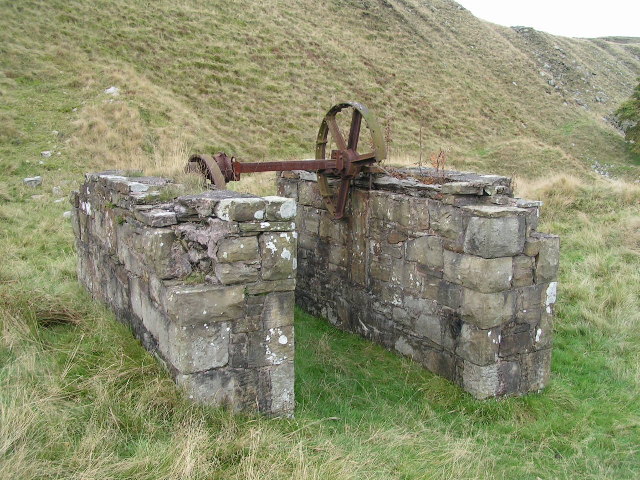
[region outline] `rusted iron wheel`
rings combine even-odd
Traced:
[[[364,166],[373,164],[386,158],[386,150],[382,131],[376,119],[367,107],[357,102],[345,102],[333,106],[327,113],[323,119],[317,136],[315,157],[317,160],[330,159],[336,160],[336,168],[331,170],[318,170],[318,182],[319,188],[329,212],[337,219],[343,218],[351,181],[355,176],[359,174]],[[348,136],[345,138],[339,128],[336,115],[346,109],[352,109],[352,113]],[[370,134],[371,150],[363,154],[358,153],[361,129],[363,119]],[[340,177],[339,188],[334,192],[329,183],[329,177]],[[329,135],[338,148],[327,153]]]
[[[186,169],[187,172],[199,173],[207,179],[218,189],[226,189],[226,182],[233,180],[232,158],[227,157],[225,153],[219,153],[213,156],[205,154],[195,154],[190,157]]]

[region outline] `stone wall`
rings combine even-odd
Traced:
[[[181,188],[165,179],[150,177],[126,178],[120,171],[86,175],[86,181],[73,198],[73,221],[79,260],[78,279],[96,298],[108,304],[122,321],[128,323],[145,346],[163,360],[178,384],[183,385],[190,397],[196,400],[216,404],[229,404],[236,409],[254,409],[272,414],[290,415],[294,407],[294,346],[293,313],[296,262],[295,203],[289,199],[277,197],[258,198],[227,191],[209,191],[201,194],[177,196]]]
[[[310,313],[324,317],[340,328],[354,332],[418,361],[432,371],[453,381],[478,398],[537,391],[547,384],[550,367],[553,305],[556,296],[559,237],[536,232],[540,203],[513,198],[509,178],[450,172],[441,173],[424,169],[407,173],[414,175],[429,174],[447,183],[429,184],[406,175],[376,175],[374,179],[357,182],[351,190],[346,218],[335,222],[327,212],[317,187],[315,174],[304,172],[285,172],[279,178],[279,193],[298,202],[297,224],[299,229],[296,302]]]

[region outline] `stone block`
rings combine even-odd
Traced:
[[[552,282],[557,279],[557,275],[559,262],[559,252],[560,244],[558,236],[546,234],[542,234],[536,233],[536,240],[538,244],[537,248],[538,252],[536,256],[535,265],[534,278],[536,283],[541,283]]]
[[[532,352],[522,356],[520,360],[521,368],[521,385],[520,389],[521,393],[539,391],[545,387],[549,381],[551,366],[551,348],[538,351]]]
[[[223,198],[215,205],[214,210],[216,216],[222,220],[227,221],[245,222],[260,221],[265,220],[265,201],[260,198]]]
[[[227,286],[204,285],[188,286],[179,285],[166,288],[163,300],[163,305],[172,321],[181,326],[202,323],[219,322],[238,319],[243,315],[244,297],[244,289],[243,285]]]
[[[258,260],[259,256],[258,241],[256,236],[249,236],[247,237],[233,237],[221,239],[217,243],[217,260],[221,263],[227,263]]]
[[[484,366],[494,364],[498,359],[498,352],[501,338],[499,329],[488,329],[486,330],[480,329],[473,325],[468,323],[462,323],[460,333],[455,351],[455,353],[464,359],[469,361],[476,365]]]
[[[404,227],[409,227],[411,223],[411,217],[412,213],[410,209],[410,205],[407,197],[386,192],[376,191],[370,192],[370,201],[371,217],[391,223],[396,223]]]
[[[158,208],[152,208],[150,209],[136,209],[134,215],[137,220],[146,225],[153,227],[164,227],[177,224],[177,218],[175,212]]]
[[[513,278],[512,285],[515,287],[520,287],[532,285],[534,280],[534,258],[524,255],[518,255],[513,258]]]
[[[544,297],[544,309],[547,314],[553,314],[553,308],[555,304],[556,300],[557,292],[557,282],[550,282],[545,290]]]
[[[442,239],[437,236],[429,235],[409,240],[406,244],[406,259],[409,261],[414,261],[438,269],[442,269],[444,264]]]
[[[265,329],[273,329],[293,325],[294,319],[294,314],[295,296],[293,291],[287,292],[275,292],[265,295],[263,307],[261,314],[262,321]]]
[[[450,241],[452,247],[462,243],[466,226],[467,220],[466,216],[463,211],[459,208],[448,205],[445,205],[440,202],[433,200],[429,200],[428,207],[430,219],[430,227],[432,231]]]
[[[272,292],[277,292],[294,291],[296,284],[296,279],[294,278],[289,279],[266,281],[261,281],[249,284],[246,287],[247,294],[252,295],[259,295]]]
[[[475,216],[470,218],[463,247],[465,253],[476,255],[487,258],[506,257],[517,255],[523,252],[525,240],[525,221],[523,216],[484,217]]]
[[[215,265],[215,275],[219,282],[225,285],[230,285],[250,283],[259,280],[260,276],[259,263],[254,263],[235,262],[233,263],[220,263]]]
[[[441,319],[438,314],[432,313],[421,312],[414,317],[413,326],[413,333],[418,337],[425,338],[438,345],[442,345],[443,341],[443,336]]]
[[[298,198],[298,183],[280,178],[277,183],[277,191],[278,195],[288,198],[292,199],[297,202]]]
[[[439,280],[437,283],[437,287],[436,298],[439,303],[452,309],[457,309],[461,306],[463,287],[445,280]]]
[[[267,370],[270,378],[271,394],[271,403],[268,410],[270,414],[288,416],[292,415],[295,406],[294,385],[294,365],[293,361],[287,361],[279,365],[271,367]]]
[[[318,187],[317,183],[313,182],[307,182],[303,181],[298,183],[298,204],[313,207],[317,209],[324,209],[325,207],[324,201]]]
[[[483,194],[483,189],[484,185],[480,184],[476,184],[469,182],[451,182],[445,183],[441,186],[441,193],[445,194],[466,195],[474,195],[479,196]]]
[[[369,274],[372,278],[386,282],[390,282],[391,278],[392,262],[392,258],[386,255],[380,255],[378,256],[371,256],[370,263]]]
[[[169,362],[179,371],[183,374],[187,374],[205,371],[226,366],[229,360],[229,344],[231,325],[227,322],[215,322],[211,323],[186,325],[181,326],[173,324],[169,326],[166,351]]]
[[[319,235],[320,220],[321,210],[309,207],[303,207],[301,210],[302,215],[301,220],[302,224],[302,228],[304,231],[314,235]]]
[[[484,293],[463,287],[460,311],[463,320],[472,324],[482,329],[487,329],[495,327],[507,322],[512,319],[515,313],[515,292],[511,291],[492,293]]]
[[[189,374],[176,374],[176,382],[184,389],[191,400],[201,403],[228,406],[235,411],[246,410],[256,410],[257,402],[259,397],[258,388],[258,372],[254,369],[239,369],[224,368]]]
[[[289,232],[295,229],[296,225],[295,222],[275,222],[264,221],[260,222],[244,222],[237,224],[238,231],[243,234],[251,234],[261,232]]]
[[[513,272],[512,257],[489,258],[485,258],[473,255],[460,254],[446,250],[444,252],[444,279],[450,282],[485,293],[499,292],[510,289]]]
[[[263,280],[278,280],[290,278],[294,278],[297,265],[297,258],[296,239],[294,233],[287,232],[281,233],[266,233],[260,236],[260,249],[262,260],[262,265],[261,276]]]
[[[269,196],[264,197],[266,218],[267,220],[278,221],[285,221],[294,219],[296,217],[297,209],[297,205],[295,200],[291,198],[280,197],[276,196]]]
[[[518,392],[520,384],[520,365],[516,362],[502,362],[484,366],[479,366],[464,360],[462,379],[463,388],[470,393],[477,399],[485,399],[490,397],[503,395]]]
[[[329,212],[323,211],[320,217],[319,234],[321,238],[330,240],[334,244],[344,245],[347,241],[347,236],[345,227],[346,223],[344,221],[333,219]]]
[[[167,228],[147,228],[139,230],[139,234],[129,235],[125,234],[118,240],[135,252],[136,260],[142,262],[161,279],[180,278],[190,274],[192,270],[187,253],[177,239],[173,231]],[[137,274],[141,274],[138,268],[128,268]]]
[[[532,351],[533,347],[533,326],[527,323],[522,323],[512,322],[502,327],[500,343],[500,349],[499,353],[501,357],[511,357]]]
[[[553,316],[545,312],[541,316],[539,324],[535,328],[534,344],[533,345],[535,350],[538,350],[551,348],[552,344],[553,332]]]

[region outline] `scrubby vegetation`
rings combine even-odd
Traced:
[[[619,120],[625,123],[624,127],[626,141],[629,143],[630,148],[635,154],[640,155],[640,82],[634,90],[634,92],[629,100],[628,100],[618,109],[616,113]]]
[[[0,479],[210,479],[609,478],[632,479],[640,476],[640,221],[638,167],[619,134],[602,119],[630,96],[639,68],[637,43],[535,36],[481,22],[451,2],[230,2],[141,2],[29,1],[0,2],[0,453]],[[544,200],[541,230],[562,235],[562,253],[551,385],[544,392],[520,398],[477,402],[456,387],[409,362],[298,311],[296,316],[297,417],[293,420],[273,420],[189,404],[160,367],[110,313],[92,301],[76,282],[73,234],[62,213],[69,208],[65,199],[85,171],[116,167],[143,168],[148,172],[170,174],[180,171],[190,152],[223,149],[245,158],[284,158],[310,155],[319,120],[332,102],[350,97],[367,103],[390,129],[395,162],[416,163],[419,128],[423,127],[424,158],[443,147],[452,167],[516,175],[521,195]],[[561,59],[569,68],[561,79],[559,63],[547,62],[560,88],[551,87],[536,56],[542,52]],[[246,176],[238,188],[264,193],[273,188],[269,176]],[[616,182],[591,172],[595,160],[608,167]],[[23,177],[42,175],[42,187],[26,187]],[[607,101],[590,100],[596,90],[606,92]],[[104,93],[110,85],[121,88],[118,96]],[[569,93],[580,88],[582,107]]]

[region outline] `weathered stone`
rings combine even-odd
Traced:
[[[254,236],[249,237],[232,237],[223,239],[217,242],[217,261],[223,263],[228,263],[246,261],[253,261],[259,259],[258,238]]]
[[[500,343],[500,333],[499,329],[494,329],[482,330],[468,323],[463,323],[461,327],[460,335],[457,342],[456,354],[476,365],[484,366],[492,364],[496,362],[498,358],[498,351]]]
[[[294,291],[296,283],[295,277],[290,279],[268,281],[261,281],[249,284],[246,287],[247,294],[252,295],[258,295],[271,292],[275,292]]]
[[[527,323],[513,323],[503,326],[501,333],[500,348],[500,352],[499,353],[501,357],[511,357],[522,353],[526,353],[532,350],[533,346],[533,338],[531,325]]]
[[[321,211],[317,209],[309,207],[304,207],[301,209],[302,217],[301,219],[302,223],[302,229],[307,232],[316,235],[319,233]]]
[[[230,286],[219,286],[199,285],[197,286],[174,286],[166,289],[163,303],[170,318],[179,326],[193,324],[226,321],[240,318],[243,312],[244,294],[244,289],[242,285]]]
[[[410,224],[410,228],[416,231],[426,232],[430,226],[430,222],[428,204],[428,200],[424,198],[420,198],[408,197],[409,207],[411,213]]]
[[[260,248],[262,259],[262,271],[261,275],[263,280],[275,280],[291,278],[295,275],[295,271],[297,267],[296,252],[296,239],[293,233],[286,232],[282,233],[266,233],[260,236]]]
[[[410,205],[407,199],[403,196],[391,194],[387,192],[379,192],[375,191],[370,194],[371,213],[373,217],[387,222],[396,223],[404,227],[409,227],[411,220],[411,214]]]
[[[436,234],[440,235],[449,240],[461,242],[463,237],[466,225],[466,218],[460,208],[442,204],[441,202],[430,200],[428,204],[430,219],[430,227]]]
[[[239,232],[244,233],[269,232],[287,232],[295,230],[295,222],[274,222],[264,221],[262,222],[243,222],[238,224],[238,228]]]
[[[265,216],[265,201],[260,198],[226,198],[219,201],[214,208],[215,215],[222,220],[229,221],[245,222],[260,221],[264,220]]]
[[[517,287],[527,286],[533,284],[534,259],[525,255],[518,255],[513,258],[513,277],[512,286]]]
[[[214,210],[217,204],[222,200],[230,201],[234,199],[249,198],[254,197],[229,190],[221,190],[215,189],[192,195],[184,195],[177,198],[176,206],[180,206],[184,209],[185,213],[190,213],[200,217],[208,217],[214,215]]]
[[[513,291],[494,293],[483,293],[473,290],[467,288],[463,288],[461,307],[461,315],[464,320],[482,329],[487,329],[498,326],[510,320],[515,315],[515,295]]]
[[[324,202],[320,193],[318,187],[316,183],[308,182],[300,182],[298,185],[298,201],[300,205],[304,205],[309,206],[316,208],[325,208]]]
[[[470,218],[466,233],[463,252],[487,258],[504,257],[509,257],[522,253],[525,241],[525,221],[523,216],[517,216],[483,217],[475,216]]]
[[[205,324],[185,325],[181,326],[172,324],[168,330],[167,349],[167,355],[172,365],[184,374],[188,374],[222,367],[228,364],[229,358],[230,323],[224,322],[214,322]]]
[[[444,194],[471,195],[482,195],[484,185],[480,184],[480,185],[469,182],[450,182],[448,183],[444,183],[441,187],[441,192]]]
[[[534,334],[534,349],[538,350],[550,348],[552,344],[553,332],[553,316],[545,312],[541,316],[540,323],[536,326]]]
[[[406,243],[406,259],[409,261],[413,261],[439,269],[443,268],[444,263],[443,256],[443,251],[442,240],[440,237],[429,235],[410,240]]]
[[[512,261],[511,257],[492,258],[488,259],[472,255],[460,254],[444,250],[444,279],[451,282],[485,293],[499,292],[510,289],[513,272]]]
[[[541,234],[537,234],[537,239],[539,243],[538,248],[538,253],[536,257],[534,276],[536,283],[552,282],[556,280],[557,276],[559,261],[559,250],[560,246],[559,237],[554,235]]]
[[[463,287],[444,280],[439,280],[437,283],[437,290],[436,297],[439,303],[453,309],[457,309],[461,306]],[[433,298],[430,295],[429,298]]]
[[[523,392],[538,391],[545,387],[548,383],[550,374],[551,358],[551,349],[543,349],[545,350],[536,351],[522,356],[520,361],[521,363],[522,377],[520,389]]]
[[[185,251],[176,239],[174,232],[169,229],[155,229],[153,230],[146,230],[139,235],[129,238],[136,240],[133,247],[137,252],[138,258],[144,257],[144,261],[159,277],[164,279],[171,278],[178,278],[183,277],[191,273],[192,269]]]
[[[41,176],[37,176],[33,177],[23,178],[23,183],[27,186],[35,188],[36,187],[40,186],[42,183],[42,177]]]
[[[513,393],[518,391],[520,383],[520,367],[517,362],[502,362],[485,366],[478,366],[465,360],[463,370],[463,387],[476,398],[481,399]]]
[[[154,227],[163,227],[173,225],[177,223],[177,220],[175,212],[161,209],[152,209],[148,210],[135,210],[135,218],[146,225]]]
[[[218,280],[224,285],[232,285],[248,283],[257,281],[260,276],[259,265],[255,263],[234,262],[236,263],[220,263],[215,265],[215,274]]]
[[[483,399],[498,395],[500,382],[499,380],[498,363],[484,366],[479,366],[465,360],[462,378],[462,385],[464,389],[478,399]]]
[[[398,231],[391,231],[387,236],[387,242],[390,244],[398,244],[406,241],[408,237],[407,236],[406,232]]]
[[[265,204],[266,220],[283,221],[294,219],[297,211],[297,205],[294,199],[275,196],[264,197]]]
[[[271,389],[271,402],[269,410],[271,414],[278,415],[291,416],[295,406],[294,387],[294,365],[293,361],[288,361],[273,367],[268,370],[270,379]]]
[[[274,292],[266,295],[261,315],[263,320],[264,329],[270,329],[292,325],[294,310],[295,296],[293,291],[288,292]]]

